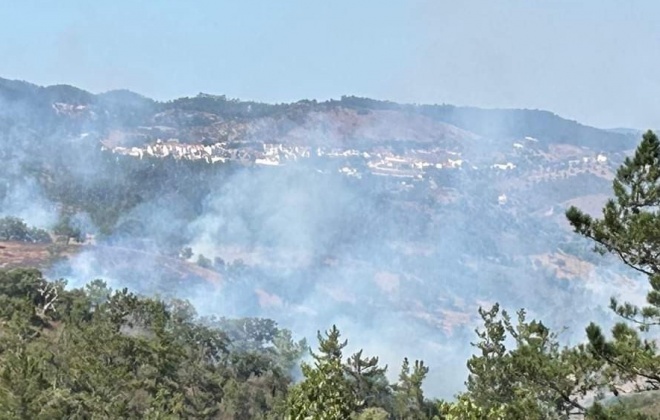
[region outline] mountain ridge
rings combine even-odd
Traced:
[[[467,130],[484,137],[505,138],[528,136],[551,142],[570,142],[575,140],[571,136],[581,139],[583,145],[593,147],[593,136],[606,139],[601,146],[608,150],[634,146],[634,138],[638,133],[633,130],[607,130],[586,126],[575,121],[563,118],[551,111],[527,109],[490,109],[449,105],[427,105],[400,104],[390,101],[383,101],[344,95],[340,100],[332,99],[322,102],[305,100],[289,103],[272,104],[234,99],[229,99],[224,95],[213,95],[201,93],[194,97],[185,97],[162,102],[156,101],[126,89],[119,89],[96,94],[68,85],[39,86],[28,82],[0,78],[0,96],[9,101],[24,101],[50,105],[59,102],[77,106],[98,105],[102,110],[112,102],[115,106],[153,108],[155,112],[175,109],[210,113],[227,118],[238,118],[251,119],[262,116],[274,116],[300,111],[324,111],[337,107],[363,111],[386,110],[425,115],[433,119]],[[544,127],[551,125],[552,129]]]

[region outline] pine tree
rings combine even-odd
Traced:
[[[566,216],[576,232],[594,242],[596,251],[615,255],[626,265],[648,277],[651,288],[647,295],[647,305],[641,307],[628,303],[619,303],[616,298],[611,299],[610,308],[624,320],[612,328],[612,339],[607,339],[599,326],[593,323],[586,329],[592,353],[606,363],[611,389],[617,393],[618,386],[624,383],[636,383],[639,389],[660,389],[660,358],[656,342],[642,336],[652,327],[660,324],[660,140],[651,130],[644,134],[641,142],[632,158],[627,158],[618,170],[613,183],[614,198],[609,200],[604,207],[602,218],[596,219],[574,207],[567,211]]]
[[[416,360],[412,366],[412,370],[408,359],[404,358],[399,376],[399,382],[395,385],[394,402],[394,413],[396,419],[423,419],[432,417],[427,415],[427,411],[430,407],[426,405],[422,388],[423,382],[430,369],[425,365],[423,361]]]
[[[358,407],[358,402],[347,378],[342,363],[342,352],[348,341],[340,342],[340,332],[335,325],[325,333],[325,338],[318,332],[319,347],[318,354],[312,352],[315,364],[302,363],[302,369],[305,380],[291,390],[287,405],[287,419],[296,420],[310,419],[321,420],[344,420],[350,417]]]
[[[376,407],[385,408],[389,401],[391,394],[391,390],[386,377],[387,366],[383,367],[378,367],[379,357],[362,357],[363,351],[361,350],[347,359],[345,367],[346,372],[355,394],[357,400],[361,408],[365,408]]]
[[[479,413],[499,413],[509,418],[546,419],[567,419],[574,415],[583,415],[587,410],[580,400],[587,392],[600,387],[600,365],[583,347],[571,348],[562,348],[559,344],[558,336],[539,321],[526,321],[526,311],[518,311],[517,323],[513,321],[506,311],[501,311],[498,304],[489,310],[479,309],[484,325],[483,329],[476,331],[480,341],[472,345],[480,351],[468,360],[469,377],[467,383],[467,391],[459,402],[479,419]],[[507,341],[515,345],[507,349]]]

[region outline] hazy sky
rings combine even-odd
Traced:
[[[660,1],[610,0],[436,0],[322,0],[67,1],[22,1],[0,0],[0,77],[26,80],[39,84],[68,83],[96,92],[124,87],[161,100],[204,92],[272,102],[293,101],[305,98],[324,99],[349,94],[408,102],[465,104],[486,107],[545,108],[567,117],[602,127],[660,128]]]

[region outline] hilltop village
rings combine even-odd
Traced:
[[[573,147],[559,146],[544,150],[538,146],[538,141],[531,137],[526,137],[520,141],[513,142],[509,153],[490,156],[489,160],[456,150],[449,150],[443,147],[416,148],[406,149],[402,154],[383,146],[376,146],[367,150],[344,148],[318,147],[272,143],[247,142],[185,143],[177,139],[157,140],[146,145],[129,147],[103,145],[104,149],[117,154],[140,158],[167,158],[205,162],[209,164],[232,162],[249,165],[277,167],[293,162],[314,158],[337,160],[341,164],[338,171],[345,176],[360,178],[366,174],[412,180],[423,180],[428,173],[441,170],[486,171],[498,176],[507,174],[523,175],[529,182],[551,179],[563,178],[580,173],[592,173],[610,178],[612,175],[608,165],[609,157],[603,153],[595,153],[591,150]],[[614,159],[621,158],[615,153]]]

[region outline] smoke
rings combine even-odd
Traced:
[[[44,228],[49,228],[53,226],[57,219],[57,212],[53,203],[52,203],[43,196],[41,189],[34,180],[28,179],[24,181],[11,181],[4,184],[4,192],[0,201],[0,216],[13,216],[21,218],[29,225]]]
[[[511,139],[491,141],[412,111],[411,120],[401,113],[316,112],[310,117],[260,119],[248,141],[267,144],[280,140],[356,150],[353,155],[331,159],[314,156],[272,167],[198,164],[122,157],[99,151],[95,141],[108,133],[107,121],[118,118],[90,105],[81,111],[87,116],[71,129],[44,135],[48,130],[35,124],[29,131],[21,121],[34,122],[32,106],[1,108],[0,114],[13,123],[4,131],[3,146],[12,163],[1,170],[7,187],[2,199],[1,213],[16,215],[37,226],[52,226],[59,210],[45,194],[43,180],[25,169],[36,157],[64,164],[72,184],[90,191],[85,199],[97,203],[129,203],[118,216],[111,234],[102,235],[104,220],[95,219],[93,208],[79,210],[74,219],[86,232],[97,234],[97,241],[51,268],[47,275],[67,278],[72,288],[101,277],[113,288],[128,287],[141,293],[190,299],[200,315],[269,317],[315,344],[316,332],[337,325],[349,342],[346,355],[361,348],[389,366],[390,379],[395,381],[403,358],[422,359],[431,369],[425,389],[430,396],[450,397],[461,389],[467,374],[465,362],[472,353],[473,329],[478,325],[477,308],[499,302],[511,312],[522,307],[554,328],[571,327],[563,337],[568,344],[583,341],[584,320],[609,320],[603,308],[611,294],[626,288],[635,300],[644,288],[627,273],[622,274],[606,264],[593,263],[570,279],[560,277],[553,264],[533,263],[534,258],[556,251],[559,244],[572,241],[573,235],[559,227],[556,220],[531,211],[529,203],[539,202],[548,208],[562,204],[556,196],[531,187],[515,195],[514,188],[487,170],[464,168],[442,169],[428,168],[421,179],[374,176],[362,164],[362,155],[394,152],[404,155],[413,149],[429,151],[445,142],[454,148],[452,158],[497,163]],[[360,177],[347,176],[339,170],[347,166],[358,168]],[[184,246],[192,248],[193,256],[186,261],[178,254]],[[508,206],[498,204],[497,197],[505,191],[511,198]],[[489,119],[489,129],[496,131],[495,121]]]
[[[35,131],[17,123],[24,116],[29,112],[29,107],[24,102],[10,103],[0,96],[0,159],[2,159],[2,167],[0,171],[0,216],[15,216],[24,219],[28,224],[43,228],[52,226],[56,218],[57,213],[54,204],[44,197],[42,189],[33,177],[29,175],[30,152],[23,147],[27,144],[36,140]]]
[[[244,244],[249,250],[259,246],[266,246],[276,253],[271,256],[273,264],[287,255],[304,259],[305,255],[327,254],[349,244],[342,244],[340,236],[345,226],[352,224],[351,216],[356,210],[355,205],[359,200],[355,193],[344,186],[340,178],[316,173],[308,168],[285,167],[280,170],[241,171],[211,193],[204,204],[203,214],[189,225],[193,235],[192,248],[216,254],[219,245]]]

